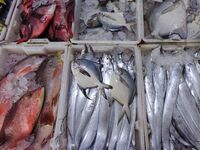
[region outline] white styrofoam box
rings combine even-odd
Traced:
[[[54,139],[52,140],[54,147],[52,148],[56,150],[61,149],[66,149],[67,145],[67,125],[66,127],[67,119],[68,98],[69,94],[71,77],[72,77],[71,69],[70,64],[71,66],[71,61],[75,58],[74,53],[79,52],[84,48],[84,45],[69,45],[64,57],[66,61],[65,61],[63,73],[61,92],[60,101],[59,99],[58,114],[54,135]],[[136,138],[136,143],[137,141],[136,147],[139,149],[145,150],[145,146],[144,131],[144,126],[146,122],[144,122],[144,118],[146,115],[144,108],[145,103],[144,101],[145,99],[141,96],[145,95],[142,92],[141,88],[143,85],[142,78],[143,80],[142,71],[142,65],[140,52],[138,48],[134,45],[127,45],[121,46],[117,45],[101,46],[97,44],[91,44],[94,50],[94,52],[108,52],[112,50],[117,50],[114,48],[123,49],[128,49],[132,51],[133,51],[133,55],[135,56],[136,74],[137,82],[137,93],[138,97],[137,104],[137,119],[135,124]]]
[[[187,50],[190,51],[195,49],[198,50],[200,49],[200,44],[198,43],[183,43],[179,42],[181,43],[169,43],[151,44],[140,44],[138,48],[141,54],[141,59],[143,63],[144,59],[143,56],[147,54],[150,54],[151,51],[156,48],[160,46],[166,51],[172,51],[181,49],[186,48],[192,48]],[[147,116],[144,116],[143,120],[145,125],[144,128],[144,132],[146,148],[148,150],[150,149],[149,144],[149,127],[147,119]],[[143,79],[144,75],[143,71],[142,73],[142,81],[140,82],[143,82],[142,85],[141,89],[142,97],[144,103],[143,104],[143,110],[145,110],[144,114],[147,114],[146,105],[146,101],[144,85],[145,84]],[[167,64],[164,65],[169,65],[169,62],[162,62]],[[172,62],[171,65],[173,65]]]
[[[142,8],[142,1],[140,0],[135,0],[136,2],[136,25],[136,40],[133,41],[129,40],[123,41],[115,40],[117,41],[111,40],[100,40],[102,39],[97,40],[93,40],[79,39],[79,33],[80,17],[82,2],[82,0],[76,0],[75,11],[74,13],[75,19],[72,25],[72,30],[74,35],[72,39],[72,42],[75,43],[93,43],[105,44],[109,43],[114,44],[138,44],[141,40],[142,34],[141,34],[143,31],[141,10]]]
[[[62,59],[65,63],[66,59],[65,55],[66,56],[65,52],[68,52],[64,49],[66,49],[66,43],[56,43],[58,44],[52,43],[48,43],[48,39],[47,41],[43,40],[33,40],[26,43],[16,45],[15,43],[7,44],[9,45],[4,45],[0,46],[0,76],[5,75],[5,69],[4,65],[8,57],[8,54],[20,54],[25,55],[42,54],[54,54],[58,52],[62,54]],[[59,113],[59,109],[58,111],[57,115]],[[62,94],[59,95],[62,97]],[[66,71],[64,70],[63,72],[63,73]],[[63,89],[63,85],[62,83],[62,87]],[[64,76],[66,74],[62,75]],[[61,91],[63,91],[62,88]],[[46,45],[45,43],[46,41]]]
[[[144,9],[144,5],[146,0],[141,0],[142,4],[141,4],[142,6],[140,12],[142,19],[142,23],[141,23],[143,30],[141,33],[142,38],[144,42],[148,44],[149,43],[184,43],[189,42],[193,43],[200,42],[200,39],[182,39],[178,40],[174,39],[163,39],[149,38],[146,36],[150,36],[146,34],[145,27]]]
[[[11,22],[11,18],[13,14],[13,12],[16,6],[17,0],[13,0],[8,13],[7,16],[6,20],[5,21],[5,25],[8,27],[3,27],[2,31],[0,33],[0,42],[2,39],[3,41],[5,37],[8,29],[11,25],[10,20]]]

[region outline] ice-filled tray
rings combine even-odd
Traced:
[[[64,56],[65,45],[60,45],[56,46],[49,43],[47,45],[43,44],[31,44],[25,43],[22,45],[11,44],[7,45],[2,45],[0,48],[0,63],[1,95],[1,107],[2,113],[6,110],[8,105],[5,105],[2,111],[3,94],[7,94],[7,98],[11,97],[12,101],[14,102],[9,112],[6,116],[2,128],[2,119],[3,115],[1,115],[1,132],[4,133],[4,138],[6,139],[1,139],[1,141],[6,140],[4,144],[0,146],[1,149],[7,149],[12,148],[16,146],[18,150],[24,149],[31,144],[30,149],[51,149],[51,140],[54,130],[54,125],[56,121],[57,113],[57,109],[60,92],[60,85],[62,76],[63,64],[65,59]],[[40,96],[40,100],[37,104],[38,99],[33,96]],[[32,101],[26,100],[27,96]],[[43,96],[44,100],[42,102]],[[28,120],[26,123],[26,118]],[[20,129],[20,133],[18,132]],[[6,99],[3,100],[7,101]]]
[[[130,0],[132,1],[124,0],[117,1],[101,0],[96,0],[92,1],[88,0],[79,0],[81,1],[76,0],[75,13],[75,19],[73,25],[73,33],[74,31],[73,41],[83,43],[87,42],[92,43],[132,43],[132,44],[140,42],[141,38],[142,27],[141,23],[142,19],[141,7],[142,1],[138,0]],[[107,4],[101,4],[105,2]]]
[[[200,14],[200,5],[198,1],[177,0],[173,1],[148,0],[143,0],[143,11],[140,12],[143,13],[143,17],[144,31],[143,40],[146,42],[180,42],[199,42],[200,34]]]
[[[191,44],[193,43],[184,44],[178,43],[180,44],[166,44],[158,45],[154,44],[148,45],[140,45],[142,56],[144,72],[144,89],[145,93],[144,98],[146,102],[146,111],[147,115],[146,119],[149,128],[145,134],[145,138],[149,138],[148,146],[147,144],[148,149],[168,149],[172,148],[177,149],[199,149],[199,133],[200,105],[198,88],[200,80],[199,63],[199,57],[200,51],[199,44]]]
[[[128,146],[128,149],[145,149],[144,130],[144,122],[142,118],[145,114],[143,109],[144,101],[142,100],[142,96],[140,88],[142,83],[141,80],[142,76],[141,61],[138,49],[134,45],[124,46],[119,46],[115,45],[109,46],[101,46],[93,44],[95,45],[75,45],[69,46],[65,57],[67,61],[65,61],[62,82],[61,95],[59,103],[58,114],[56,125],[56,130],[54,134],[54,149],[76,149],[80,148],[87,149],[101,149],[116,147],[120,149],[123,149]],[[126,103],[121,103],[121,104],[116,101],[110,104],[110,99],[118,93],[113,92],[114,89],[126,86],[129,87],[133,80],[135,88],[130,87],[132,95],[137,86],[137,96],[132,97],[129,102],[125,115],[120,119],[119,115],[122,109],[122,105]],[[83,85],[80,81],[85,81],[88,86],[89,82],[88,76],[94,78],[93,74],[86,67],[95,67],[98,71],[100,65],[101,67],[103,81],[99,76],[100,81],[99,86],[101,90],[97,90],[98,88],[93,85],[96,88],[87,89],[85,93],[80,90]],[[114,78],[116,74],[113,71],[113,66],[118,72],[122,67],[121,72],[124,72],[126,75],[119,77],[121,78],[120,82],[116,79],[117,86],[115,86]],[[79,81],[79,76],[76,75],[78,69],[83,76],[83,80]],[[87,64],[83,70],[84,66],[77,66],[81,60],[81,65]],[[110,65],[113,59],[118,61],[113,61],[114,66]],[[95,53],[91,53],[91,46]],[[92,81],[95,85],[97,80]],[[126,80],[129,79],[129,83],[127,83]],[[131,110],[129,114],[127,109]],[[100,61],[96,59],[100,57]],[[101,62],[103,66],[98,64]],[[124,69],[129,71],[124,71]],[[127,78],[123,77],[128,76]]]
[[[0,41],[5,39],[6,33],[8,29],[11,25],[10,23],[12,15],[13,15],[13,12],[15,8],[17,1],[18,0],[7,0],[6,2],[5,0],[5,5],[3,4],[1,9],[0,20],[1,18],[0,29]]]

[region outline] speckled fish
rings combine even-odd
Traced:
[[[61,78],[63,66],[63,63],[60,57],[62,57],[59,55],[57,56],[49,56],[41,65],[38,70],[37,75],[37,79],[39,83],[40,84],[45,87],[45,99],[42,111],[41,112],[38,122],[38,126],[36,130],[36,136],[33,143],[31,145],[28,149],[33,150],[42,149],[51,137],[53,132],[53,128],[56,120],[57,104],[61,85]]]
[[[18,142],[24,139],[31,134],[32,131],[37,120],[39,115],[42,108],[44,97],[44,88],[41,88],[41,87],[29,93],[28,93],[24,96],[15,104],[7,115],[3,126],[3,138],[5,141],[5,142],[0,148],[3,149],[10,149],[16,147]]]
[[[174,106],[176,102],[178,94],[178,89],[180,81],[181,76],[182,74],[182,70],[183,68],[181,64],[177,63],[176,63],[170,72],[170,78],[167,89],[166,95],[163,112],[162,123],[162,142],[164,150],[166,150],[170,149],[170,136],[169,131],[172,119],[172,117]]]
[[[43,61],[46,57],[45,56],[33,55],[35,56],[30,56],[22,60],[15,65],[10,71],[0,82],[0,130],[1,130],[4,120],[8,111],[12,108],[13,104],[19,100],[29,89],[28,88],[28,83],[26,78],[23,78],[29,73],[37,70],[39,66]]]
[[[187,38],[187,34],[186,15],[186,9],[184,3],[180,0],[176,2],[169,1],[165,1],[158,6],[159,7],[154,8],[150,15],[149,20],[149,26],[153,36],[168,36],[174,34],[178,34],[182,39],[186,39]]]
[[[122,30],[122,29],[126,28],[130,31],[132,31],[131,26],[130,24],[127,24],[125,19],[123,15],[123,13],[119,13],[103,12],[99,12],[99,14],[97,14],[98,19],[99,21],[102,25],[105,30],[113,32]]]
[[[86,97],[86,98],[90,99],[87,95],[85,90],[88,88],[93,88],[98,87],[100,90],[103,96],[106,97],[104,90],[104,88],[109,89],[113,88],[111,86],[106,84],[102,82],[100,74],[99,69],[93,62],[85,59],[78,59],[74,61],[73,61],[71,65],[71,69],[75,79],[81,90]]]
[[[120,122],[125,113],[130,124],[131,113],[130,112],[129,105],[132,103],[133,99],[134,94],[135,96],[136,91],[135,82],[133,78],[131,76],[125,69],[119,68],[114,72],[111,77],[110,84],[113,88],[110,90],[110,94],[112,99],[117,101],[118,102],[122,105],[123,105],[122,111],[119,118],[118,122]]]

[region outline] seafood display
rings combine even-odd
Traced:
[[[117,48],[113,51],[96,52],[91,45],[85,45],[85,48],[80,51],[73,52],[74,57],[71,63],[71,67],[72,75],[70,81],[68,100],[67,119],[67,149],[96,149],[100,150],[107,149],[111,150],[114,149],[135,149],[135,131],[136,109],[137,94],[136,93],[136,77],[134,53],[131,49],[123,51],[121,48]]]
[[[198,39],[200,36],[200,12],[200,5],[198,0],[169,0],[165,1],[155,0],[144,0],[144,24],[145,38],[150,39],[174,39],[178,40],[183,39]]]
[[[63,65],[62,59],[60,54],[56,55],[24,55],[9,53],[5,63],[6,68],[0,81],[0,145],[0,149],[4,149],[8,150],[14,148],[18,150],[25,149],[29,150],[38,149],[42,149],[49,146],[49,142],[52,137],[54,130],[55,120],[56,122],[57,104],[61,83],[61,77]]]
[[[32,38],[46,37],[47,38],[53,41],[68,41],[73,35],[71,29],[73,18],[74,9],[75,1],[73,0],[64,1],[62,0],[23,0],[22,3],[23,6],[21,16],[22,23],[20,29],[20,34],[21,38],[16,42],[19,43],[24,42]]]
[[[80,11],[79,21],[77,21],[78,25],[77,33],[78,35],[78,39],[83,40],[115,40],[122,41],[133,40],[137,40],[137,24],[136,19],[137,21],[136,15],[137,7],[136,9],[137,2],[135,1],[123,0],[116,1],[102,0],[82,0],[79,2],[80,8],[81,6]]]
[[[193,149],[200,149],[200,144],[199,142],[200,138],[199,133],[200,121],[199,88],[200,77],[199,66],[199,50],[194,48],[183,48],[179,49],[175,48],[170,50],[170,51],[160,46],[151,51],[144,54],[144,65],[146,69],[145,72],[145,85],[147,114],[150,130],[150,150],[177,150],[182,148]]]

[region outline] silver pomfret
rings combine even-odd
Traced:
[[[110,90],[110,94],[112,98],[118,102],[123,105],[122,111],[120,116],[119,120],[119,122],[125,113],[127,117],[129,122],[131,117],[129,106],[132,103],[133,99],[134,94],[135,96],[136,91],[135,82],[131,76],[125,69],[119,68],[118,67],[118,71],[116,71],[112,74],[110,82],[110,84],[113,88]]]

